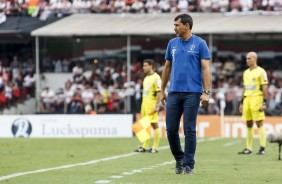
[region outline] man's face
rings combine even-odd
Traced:
[[[152,68],[152,66],[150,66],[147,62],[144,62],[143,65],[143,70],[145,74],[151,73],[150,72]]]
[[[254,56],[250,54],[247,54],[246,59],[247,66],[250,67],[254,65],[256,61]]]
[[[181,21],[180,17],[178,20],[174,22],[174,28],[176,35],[177,36],[182,37],[186,32],[189,28],[189,25],[187,24],[184,25]]]

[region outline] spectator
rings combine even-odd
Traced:
[[[189,8],[189,12],[197,12],[198,10],[197,1],[199,0],[188,0]]]
[[[80,93],[79,92],[75,92],[77,93],[74,93],[73,97],[69,105],[69,108],[68,112],[72,114],[80,114],[84,112],[84,107],[82,98]]]
[[[35,79],[32,72],[31,72],[27,74],[24,78],[23,84],[25,92],[25,93],[27,96],[28,97],[34,97],[34,91]]]
[[[233,13],[238,12],[239,12],[240,8],[240,4],[239,0],[231,0],[230,2],[231,12],[235,12]]]
[[[178,12],[178,6],[177,1],[173,0],[171,1],[170,2],[170,12],[173,13],[174,13]]]
[[[0,88],[0,108],[2,108],[6,106],[7,104],[7,98],[5,94],[5,88],[1,87]]]
[[[14,80],[13,80],[17,85],[21,93],[22,91],[23,93],[23,82],[24,84],[23,77],[21,69],[20,71],[19,69],[14,77]]]
[[[81,64],[77,63],[76,65],[72,70],[73,79],[75,80],[76,77],[80,77],[83,73],[83,67],[82,69]]]
[[[8,82],[5,86],[5,91],[4,89],[5,93],[5,96],[7,100],[8,105],[11,105],[12,104],[13,96],[13,83],[12,82]]]
[[[179,0],[178,2],[178,6],[179,12],[184,13],[189,12],[189,5],[188,0]]]
[[[20,98],[21,94],[20,88],[19,90],[18,86],[16,82],[14,85],[13,83],[13,102],[17,102]]]
[[[200,11],[205,12],[211,12],[212,8],[212,4],[211,0],[200,0],[199,7]]]
[[[282,1],[280,0],[274,0],[274,11],[282,11]]]
[[[145,8],[147,13],[156,13],[157,11],[156,7],[157,9],[157,4],[158,4],[156,0],[147,0],[146,5],[145,3]]]
[[[261,1],[263,0],[253,0],[253,10],[257,10],[261,9]]]
[[[227,12],[228,10],[229,5],[229,1],[227,0],[219,0],[218,4],[219,6],[219,12]]]
[[[49,87],[45,87],[41,93],[40,98],[40,112],[45,112],[49,113],[53,111],[53,102],[55,94],[52,90],[49,90]]]
[[[134,0],[133,4],[131,6],[131,12],[134,13],[144,13],[145,11],[144,9],[144,5],[142,1],[138,0]]]
[[[53,102],[54,112],[54,113],[58,113],[60,114],[64,113],[64,105],[65,97],[64,92],[62,88],[59,88],[55,94]]]
[[[126,4],[124,0],[117,0],[115,1],[113,7],[114,5],[114,9],[116,13],[122,13],[126,12]]]
[[[0,0],[0,12],[4,12],[6,8],[7,4],[6,0]]]
[[[273,11],[274,9],[274,2],[275,4],[274,0],[262,0],[262,6],[264,10],[269,11]]]
[[[138,79],[135,85],[135,95],[136,107],[135,111],[138,112],[140,112],[141,108],[142,98],[142,83],[143,83],[142,79]]]
[[[161,12],[166,13],[170,12],[170,7],[169,0],[159,0],[159,1],[156,8],[158,11],[156,12]]]
[[[57,73],[61,73],[62,71],[62,63],[60,59],[57,60],[53,62],[55,62],[55,68],[54,72]]]
[[[18,71],[20,67],[20,63],[17,56],[14,56],[12,61],[10,65],[10,67],[12,71],[13,80],[16,79],[14,78]]]
[[[82,98],[84,105],[84,106],[90,104],[88,105],[93,105],[94,95],[94,93],[89,84],[86,84],[84,91],[83,89],[81,96],[82,94]]]
[[[234,76],[235,70],[236,70],[236,66],[234,60],[234,59],[231,55],[225,62],[223,66],[223,71],[222,71],[225,76],[230,77]]]
[[[240,0],[241,11],[244,12],[251,11],[253,6],[253,0]]]
[[[220,6],[220,1],[222,0],[211,0],[211,4],[212,12],[219,12]]]
[[[71,85],[70,90],[74,92],[81,91],[83,91],[85,88],[83,84],[82,84],[77,80],[75,80]]]
[[[110,9],[109,5],[106,0],[102,0],[98,1],[93,5],[92,10],[93,12],[98,13],[110,13]]]
[[[64,112],[67,112],[67,107],[68,109],[69,104],[71,101],[73,97],[74,93],[74,91],[70,90],[71,82],[69,81],[67,81],[65,85],[64,91],[65,103],[64,108]]]

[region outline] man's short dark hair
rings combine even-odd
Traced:
[[[154,62],[155,64],[154,60],[150,59],[146,59],[142,62],[144,63],[148,63],[151,67],[152,66],[153,69],[154,67]]]
[[[192,30],[193,24],[193,20],[191,16],[187,14],[181,14],[177,16],[176,16],[174,20],[174,21],[178,21],[176,20],[180,19],[181,23],[185,25],[186,24],[188,23],[190,27],[190,30]]]

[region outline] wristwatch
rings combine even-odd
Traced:
[[[204,90],[203,93],[206,93],[204,94],[210,95],[210,90]]]

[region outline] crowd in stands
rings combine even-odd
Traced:
[[[7,57],[0,58],[0,111],[4,108],[9,107],[14,104],[27,98],[34,96],[35,80],[33,75],[35,70],[34,63],[31,59],[21,60],[20,61],[16,55],[11,58]]]
[[[244,12],[256,10],[275,11],[282,11],[282,0],[0,0],[0,13],[3,12],[8,16],[27,16],[40,17],[43,19],[50,17],[60,17],[69,15],[75,13],[161,13],[192,12]]]
[[[79,62],[75,63],[63,58],[61,63],[57,60],[50,62],[48,66],[44,65],[41,67],[46,67],[44,72],[72,72],[72,78],[66,81],[64,86],[58,89],[49,89],[48,86],[43,89],[40,95],[40,113],[84,113],[92,111],[96,113],[124,113],[128,112],[127,102],[130,98],[131,104],[131,112],[139,112],[142,99],[142,84],[144,76],[142,68],[142,60],[133,59],[131,63],[131,82],[127,82],[127,69],[125,61],[113,60],[97,61],[92,64],[93,68],[90,74],[86,75],[84,64],[86,62]],[[213,114],[218,115],[222,107],[226,115],[239,115],[238,107],[241,99],[242,91],[242,73],[246,67],[245,60],[242,54],[242,60],[237,57],[219,57],[214,53],[212,68],[212,80],[213,86],[211,99],[208,106],[199,108],[199,114]],[[35,79],[33,75],[35,70],[34,63],[30,56],[21,57],[15,56],[10,58],[3,56],[0,60],[0,110],[15,104],[18,102],[35,95]],[[269,81],[268,96],[268,104],[267,115],[282,115],[282,81],[281,66],[277,66],[269,64],[265,66],[267,72]],[[163,60],[158,55],[155,59],[156,63],[155,71],[161,73],[163,65]],[[266,64],[269,62],[264,62],[261,58],[258,64]]]
[[[93,68],[90,76],[84,75],[84,68],[78,63],[72,70],[72,79],[66,81],[65,86],[57,90],[45,88],[41,94],[41,111],[49,113],[85,113],[85,107],[89,107],[97,113],[122,113],[126,112],[127,99],[130,98],[131,102],[131,108],[132,112],[139,112],[142,98],[142,84],[144,76],[142,69],[142,61],[133,58],[130,70],[131,72],[132,81],[127,83],[126,62],[119,61],[113,62],[114,61],[97,62]],[[211,99],[208,106],[199,108],[199,114],[211,114],[218,115],[222,107],[226,115],[240,115],[238,109],[242,94],[242,72],[246,69],[246,65],[244,57],[239,60],[233,57],[218,57],[214,54],[212,69],[212,80],[213,86]],[[269,80],[268,97],[268,104],[267,115],[282,115],[282,81],[281,68],[279,70],[270,64],[266,68]],[[161,73],[163,65],[163,60],[156,58],[156,72]],[[261,62],[263,63],[263,58]]]
[[[90,76],[85,76],[83,67],[79,62],[72,68],[72,78],[65,82],[65,86],[56,90],[45,87],[40,96],[41,98],[41,102],[40,109],[42,113],[85,113],[85,108],[90,107],[98,113],[122,113],[127,112],[126,105],[127,98],[131,99],[132,106],[131,111],[140,111],[142,84],[143,75],[141,62],[136,61],[132,63],[132,82],[127,82],[126,67],[125,62],[108,62],[95,64],[93,68]]]

